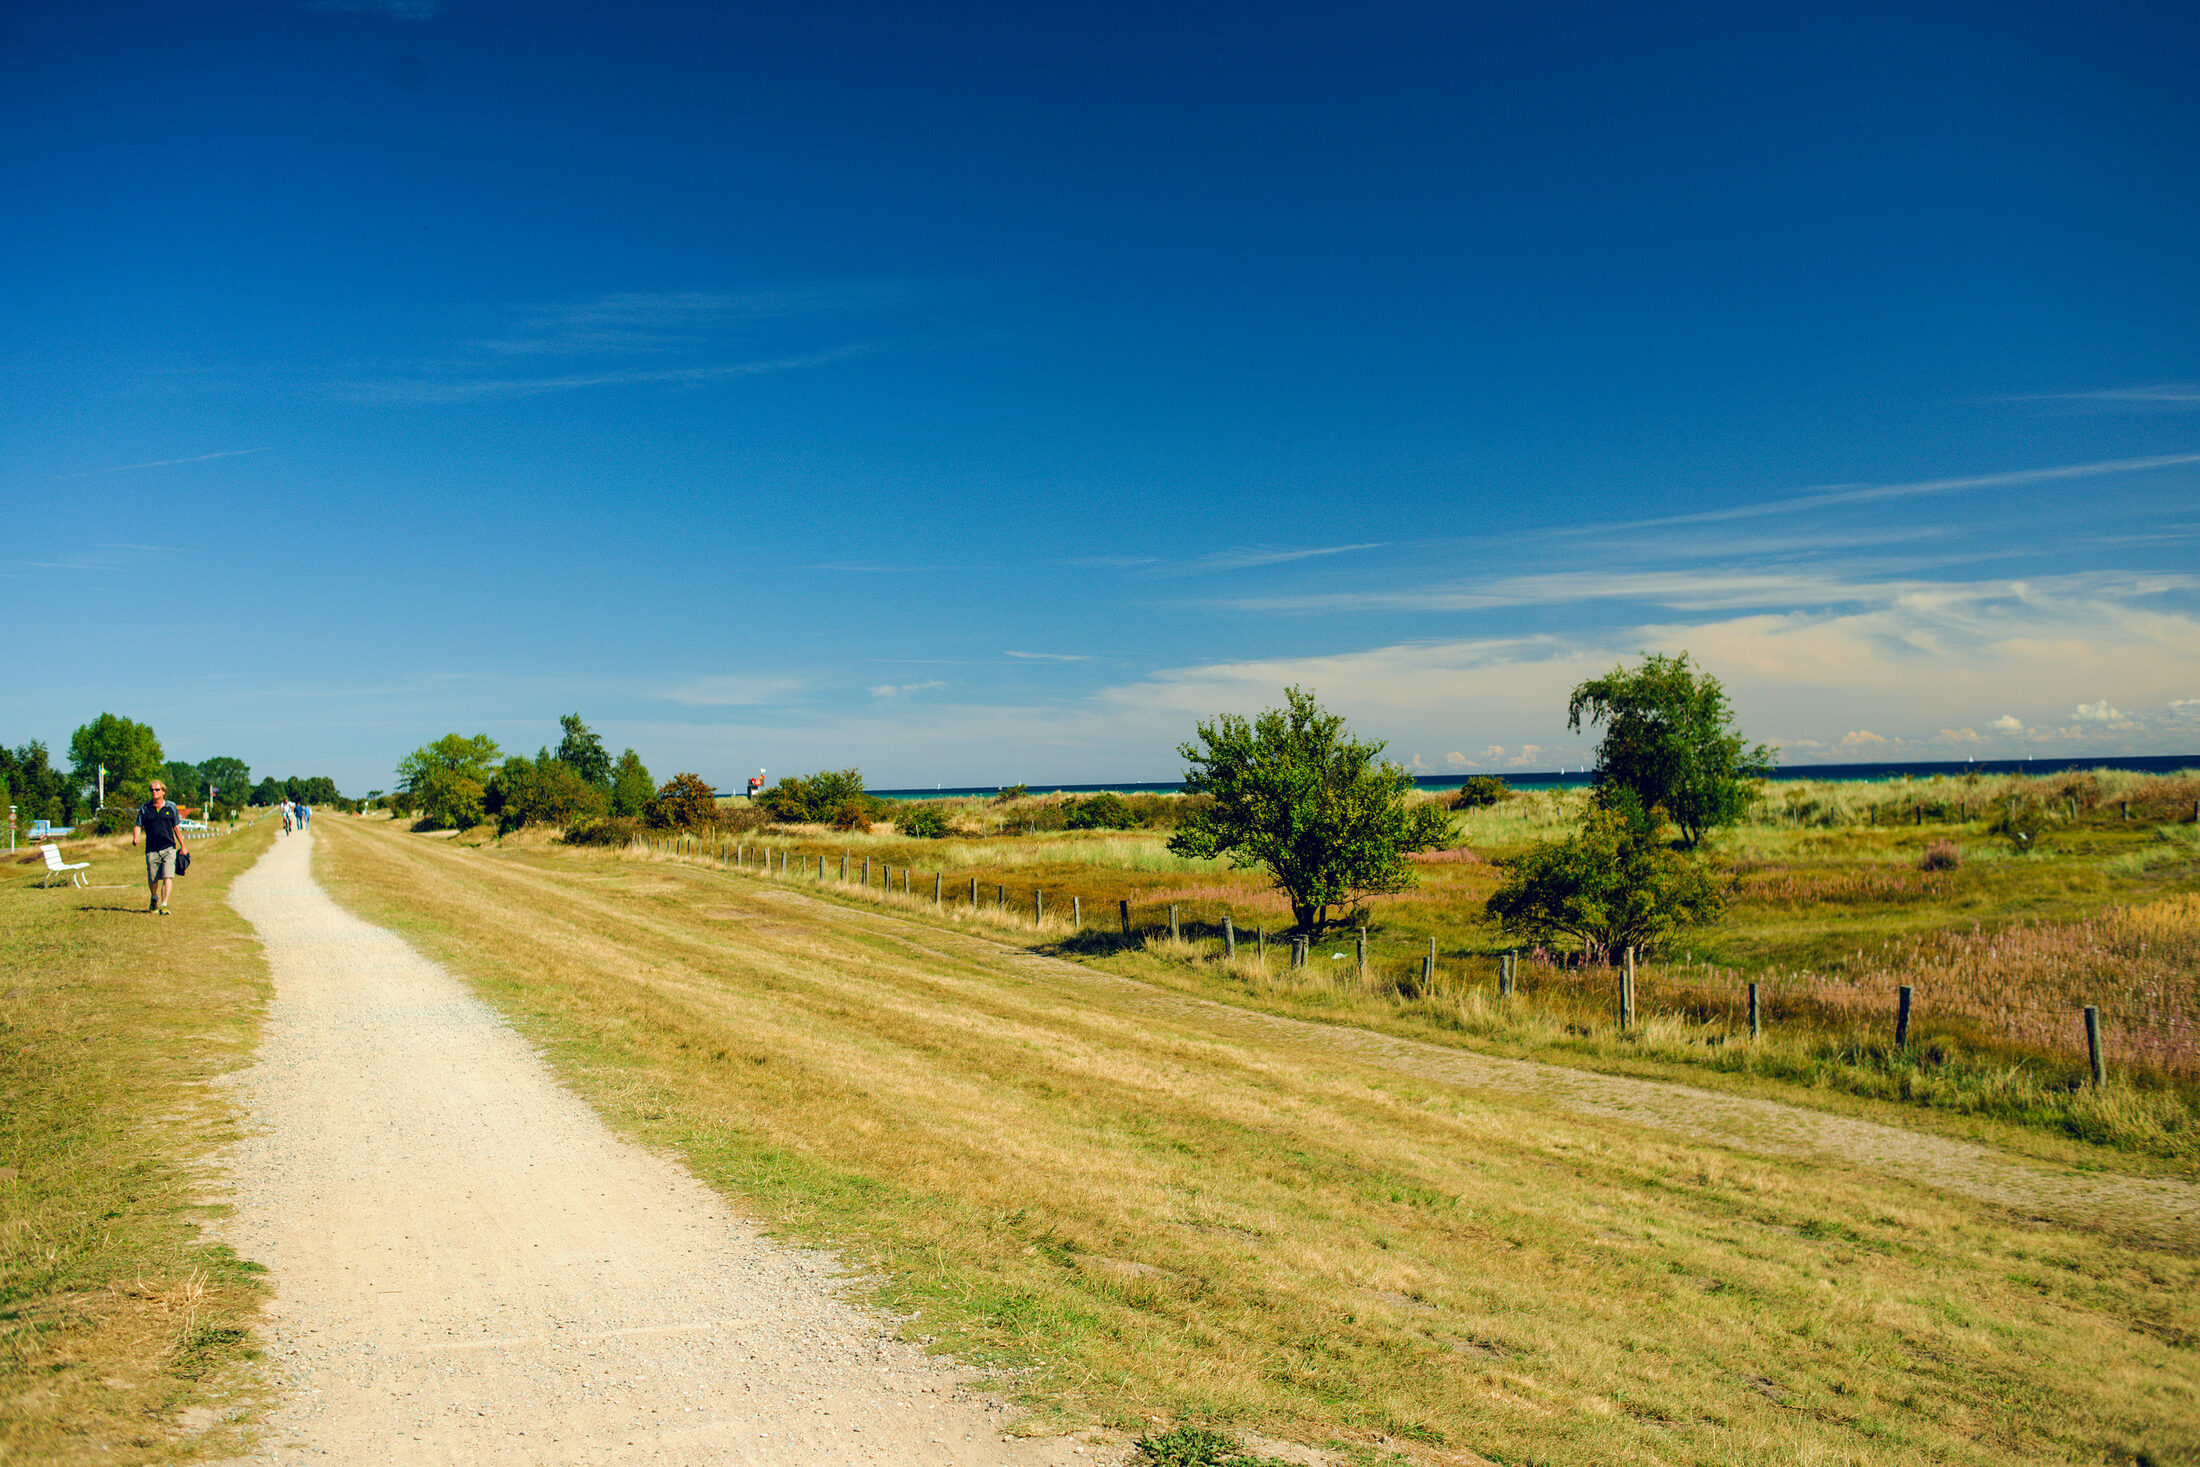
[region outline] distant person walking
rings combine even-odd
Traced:
[[[310,820],[310,807],[301,800],[295,804],[295,809],[298,829],[302,832],[307,828]]]
[[[150,786],[150,799],[140,807],[133,835],[133,847],[143,838],[149,891],[148,911],[166,916],[179,856],[187,851],[181,836],[181,811],[166,798],[165,784],[156,780]]]

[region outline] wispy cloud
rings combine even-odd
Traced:
[[[1252,547],[1231,549],[1201,557],[1175,568],[1187,573],[1249,569],[1382,548],[1385,542],[1367,542],[1337,546],[1298,548]]]
[[[926,680],[902,684],[883,684],[870,687],[868,691],[872,697],[881,699],[901,697],[913,693],[947,687],[946,682],[938,680]]]
[[[2107,408],[2152,409],[2200,409],[2200,383],[2184,382],[2165,382],[2123,388],[2020,396],[2010,401],[2063,403]]]
[[[780,705],[795,701],[809,689],[807,679],[790,675],[736,675],[694,676],[665,691],[664,696],[676,703],[701,707],[730,707]]]
[[[2182,574],[2089,573],[2032,580],[1933,581],[1921,579],[1852,579],[1837,569],[1770,568],[1723,571],[1570,571],[1396,590],[1237,598],[1223,603],[1237,610],[1306,613],[1353,611],[1471,611],[1510,607],[1569,605],[1603,601],[1635,602],[1684,612],[1775,608],[1786,610],[1895,603],[1910,599],[1934,601],[2020,599],[2032,593],[2071,594],[2091,590],[2138,597],[2200,588],[2200,577]]]
[[[249,449],[224,451],[165,460],[141,462],[99,469],[78,471],[53,476],[56,481],[205,462],[252,455],[272,451],[267,446]]]
[[[1889,484],[1835,485],[1792,497],[1686,514],[1563,528],[1549,532],[1560,536],[1723,522],[1885,500],[1918,498],[1987,489],[2016,487],[2057,481],[2142,473],[2200,463],[2200,453],[2185,453],[2012,471],[2000,473]]]
[[[1045,653],[1022,651],[1010,649],[1004,651],[1006,657],[1019,660],[1070,663],[1083,662],[1093,660],[1089,655],[1077,654]]]
[[[526,308],[507,334],[473,343],[480,350],[506,357],[535,356],[564,357],[655,354],[709,349],[736,335],[770,324],[850,313],[900,301],[907,293],[890,287],[844,287],[748,293],[614,293],[586,300]]]
[[[454,403],[535,396],[590,388],[635,385],[692,386],[818,367],[870,354],[879,349],[875,344],[858,344],[828,350],[760,361],[650,369],[612,369],[535,378],[487,377],[464,379],[407,378],[347,383],[343,394],[361,402]]]

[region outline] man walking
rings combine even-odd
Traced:
[[[166,916],[179,854],[186,850],[181,838],[181,813],[167,798],[164,784],[156,779],[150,786],[150,799],[140,807],[132,845],[137,846],[142,833],[145,845],[150,911]]]

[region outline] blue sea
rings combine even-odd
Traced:
[[[2119,770],[2155,773],[2200,768],[2200,754],[2059,759],[1800,765],[1782,766],[1770,777],[1774,780],[1873,781],[1942,776],[2023,774],[2044,775],[2074,770]],[[1110,782],[1078,784],[1032,784],[1028,790],[1033,794],[1118,792],[1180,793],[1182,781],[1163,782]],[[1517,789],[1580,788],[1590,783],[1593,775],[1586,769],[1501,773],[1508,784]],[[1003,786],[873,789],[872,793],[885,798],[910,799],[995,795]],[[1415,782],[1420,789],[1435,791],[1460,788],[1471,774],[1417,776]]]

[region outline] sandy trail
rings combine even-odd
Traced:
[[[311,834],[284,838],[233,887],[232,901],[265,941],[275,989],[257,1065],[236,1080],[252,1134],[231,1153],[235,1209],[225,1240],[269,1269],[276,1293],[264,1323],[276,1376],[289,1387],[253,1460],[376,1463],[972,1464],[976,1467],[1092,1462],[1095,1449],[1067,1440],[1004,1440],[1000,1407],[961,1389],[956,1371],[889,1337],[878,1320],[845,1302],[828,1259],[766,1240],[681,1167],[614,1137],[587,1106],[557,1085],[533,1051],[453,977],[392,935],[341,910],[310,875]]]

